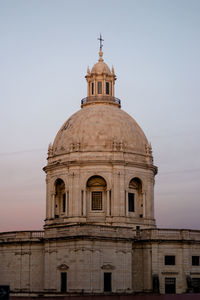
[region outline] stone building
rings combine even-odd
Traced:
[[[102,47],[100,47],[99,59],[92,69],[88,69],[86,77],[88,87],[87,92],[87,97],[81,101],[81,109],[69,118],[63,125],[57,134],[53,144],[49,146],[47,164],[44,168],[46,175],[46,217],[43,231],[4,232],[0,234],[0,285],[9,285],[13,295],[36,295],[51,296],[71,294],[103,294],[107,293],[130,294],[138,292],[155,293],[173,293],[200,292],[200,231],[188,230],[157,229],[154,215],[154,185],[157,168],[153,163],[152,151],[151,146],[142,130],[133,118],[121,109],[121,102],[114,94],[116,76],[114,70],[109,68],[103,59]]]

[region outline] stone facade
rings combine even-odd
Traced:
[[[0,285],[9,285],[13,295],[36,295],[51,296],[71,294],[130,294],[139,292],[170,293],[200,292],[200,231],[157,229],[154,217],[154,185],[157,167],[153,165],[152,149],[143,132],[134,119],[121,109],[121,101],[114,97],[115,72],[104,63],[102,50],[100,47],[99,60],[92,69],[87,72],[88,93],[87,97],[81,101],[81,109],[67,120],[60,129],[53,143],[49,145],[47,164],[44,168],[46,175],[46,216],[44,231],[32,231],[0,233]]]
[[[124,227],[80,224],[58,229],[49,235],[43,232],[24,232],[2,233],[0,237],[1,245],[0,258],[1,264],[0,285],[10,285],[11,290],[14,295],[55,295],[66,294],[61,292],[61,273],[67,273],[67,294],[100,294],[104,293],[104,273],[111,273],[111,283],[112,293],[125,294],[130,294],[134,292],[153,292],[153,278],[157,277],[159,281],[158,290],[154,292],[165,293],[165,278],[175,278],[176,284],[176,293],[193,292],[193,287],[188,285],[187,278],[200,279],[200,265],[192,266],[192,256],[200,256],[200,231],[186,230],[150,229],[134,230],[129,227]],[[175,256],[175,265],[165,265],[165,256]]]

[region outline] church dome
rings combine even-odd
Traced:
[[[132,117],[124,111],[120,109],[117,105],[104,103],[94,103],[84,107],[69,118],[63,125],[57,134],[53,146],[53,151],[55,155],[74,151],[76,151],[77,146],[80,151],[117,151],[132,152],[141,154],[145,154],[145,148],[148,142],[142,130]]]
[[[47,174],[47,216],[45,225],[49,230],[57,228],[64,228],[66,224],[86,224],[129,227],[134,228],[141,226],[145,228],[155,227],[153,204],[153,197],[154,179],[157,169],[153,164],[152,149],[144,133],[135,120],[127,113],[121,109],[121,100],[115,97],[115,85],[116,77],[113,66],[111,71],[103,61],[102,43],[100,43],[99,60],[93,67],[91,73],[88,66],[86,77],[87,85],[87,97],[81,100],[81,109],[75,113],[62,125],[55,138],[53,145],[49,144],[48,153],[48,163],[44,170]],[[100,42],[103,41],[100,35]]]
[[[114,96],[114,86],[116,78],[113,66],[112,68],[112,73],[102,57],[103,57],[102,45],[100,43],[99,59],[90,72],[89,68],[86,76],[85,76],[88,83],[88,96],[80,102],[83,104],[81,105],[82,109],[77,112],[68,119],[63,125],[57,134],[51,152],[53,156],[73,152],[81,152],[110,151],[110,152],[115,151],[134,153],[145,155],[149,144],[142,130],[133,118],[127,113],[120,109],[121,105],[121,101]],[[100,41],[102,40],[100,35]]]

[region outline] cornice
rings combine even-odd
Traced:
[[[120,160],[76,160],[72,161],[62,162],[58,160],[53,163],[48,165],[43,168],[44,171],[47,172],[51,170],[63,168],[73,166],[79,166],[104,165],[113,166],[111,167],[118,165],[125,166],[129,166],[153,171],[153,172],[156,176],[158,169],[156,166],[143,163],[135,162]]]

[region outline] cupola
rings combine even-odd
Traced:
[[[114,86],[116,78],[115,72],[114,71],[114,67],[112,67],[111,71],[110,69],[103,59],[102,43],[103,39],[102,40],[101,34],[99,39],[100,41],[99,59],[97,63],[92,67],[91,72],[88,66],[87,74],[85,77],[88,83],[87,98],[83,99],[82,105],[89,104],[92,102],[106,101],[107,102],[116,104],[120,107],[120,101],[114,97]]]

